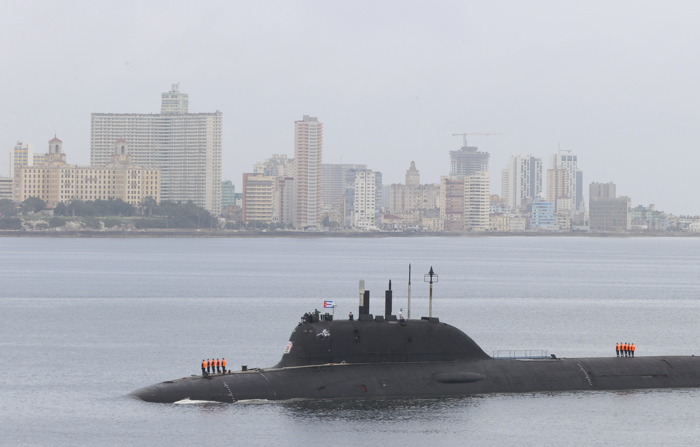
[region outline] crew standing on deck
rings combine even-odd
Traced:
[[[216,362],[216,372],[219,373],[220,373],[220,368],[221,364],[219,359],[217,357]]]
[[[226,373],[226,362],[225,358],[222,358],[222,369],[223,373]]]
[[[209,359],[207,359],[207,373],[210,373],[211,360]]]
[[[206,374],[205,373],[206,365],[206,361],[204,360],[202,360],[201,367],[202,371],[202,375]]]
[[[617,357],[621,356],[620,355],[620,343],[617,343],[615,348]]]
[[[631,345],[631,356],[634,357],[635,347],[633,343]]]

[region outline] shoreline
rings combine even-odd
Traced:
[[[661,232],[622,233],[610,232],[483,232],[475,233],[449,232],[418,232],[414,233],[394,232],[302,232],[280,231],[265,232],[220,230],[158,230],[136,231],[32,231],[0,230],[0,237],[35,237],[58,238],[384,238],[451,237],[554,237],[635,238],[639,237],[650,238],[668,237],[677,238],[689,238],[700,237],[700,233],[693,233],[679,232],[675,233]]]

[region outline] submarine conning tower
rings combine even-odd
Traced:
[[[355,320],[318,319],[314,317],[309,321],[303,321],[293,330],[285,353],[275,368],[336,363],[373,363],[467,361],[491,359],[467,334],[452,326],[441,322],[436,318],[423,317],[419,320],[398,320],[395,315],[391,315],[391,290],[387,290],[385,307],[386,315],[376,317],[369,313],[369,291],[365,291],[361,302],[359,318]]]

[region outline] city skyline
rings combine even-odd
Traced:
[[[201,111],[221,110],[224,114],[222,153],[223,177],[238,183],[251,164],[272,153],[292,153],[293,121],[307,113],[324,121],[324,163],[366,164],[384,174],[384,184],[400,183],[407,162],[416,161],[425,179],[435,182],[449,167],[449,152],[460,149],[460,138],[451,134],[496,132],[504,135],[468,137],[468,144],[490,153],[489,165],[493,180],[512,154],[527,153],[543,158],[560,148],[579,155],[586,183],[614,181],[637,203],[654,203],[673,213],[700,214],[700,205],[691,200],[693,168],[700,160],[695,148],[700,58],[686,46],[700,36],[693,20],[700,6],[692,2],[676,2],[672,7],[648,2],[631,14],[626,4],[582,5],[558,3],[512,4],[505,12],[496,4],[442,3],[439,7],[413,4],[394,5],[359,2],[349,6],[310,1],[298,5],[257,3],[221,5],[214,15],[211,9],[156,2],[138,5],[138,15],[127,4],[91,5],[36,5],[11,2],[2,5],[3,16],[13,19],[0,31],[1,59],[7,68],[0,75],[6,93],[0,113],[0,146],[8,147],[21,140],[39,147],[56,133],[71,143],[73,163],[89,164],[91,112],[144,113],[160,110],[158,94],[177,81],[189,95],[189,110]],[[653,155],[662,149],[687,162],[671,165],[671,158],[660,161]],[[296,41],[308,45],[308,58],[293,57]],[[103,33],[102,23],[116,23],[129,32]],[[0,157],[2,172],[7,172],[7,157]],[[492,181],[491,193],[499,193],[498,181]]]

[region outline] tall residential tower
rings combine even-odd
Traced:
[[[541,195],[542,191],[542,159],[540,158],[522,154],[511,157],[508,167],[502,172],[502,197],[507,204],[514,210],[521,207],[524,203],[530,202]]]
[[[322,178],[323,124],[319,122],[317,118],[304,115],[302,120],[295,121],[295,171],[294,178],[296,190],[296,219],[295,224],[296,228],[313,227],[320,227],[322,216],[321,210],[322,204]]]
[[[161,114],[127,114],[95,113],[91,114],[91,166],[104,167],[110,162],[114,141],[122,138],[130,142],[129,148],[134,164],[160,169],[162,186],[161,195],[162,200],[193,202],[215,214],[220,214],[221,203],[222,112],[210,113],[188,113],[188,95],[179,91],[179,84],[174,84],[170,92],[162,94]]]

